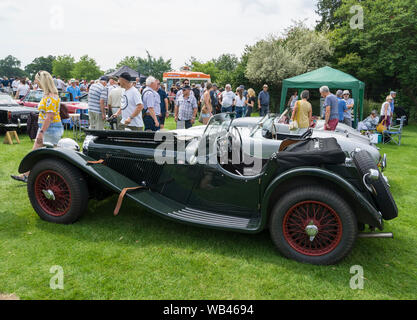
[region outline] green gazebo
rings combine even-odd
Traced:
[[[363,110],[365,87],[365,83],[348,74],[330,67],[324,67],[314,71],[291,78],[283,81],[283,85],[281,99],[281,114],[285,109],[287,93],[289,89],[297,89],[301,90],[308,89],[317,89],[323,86],[327,86],[334,91],[339,89],[344,90],[349,90],[352,92],[352,96],[355,101],[354,113],[355,115],[355,124],[363,120]]]

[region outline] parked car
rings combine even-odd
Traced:
[[[72,94],[64,92],[58,92],[61,99],[61,104],[67,107],[68,113],[73,114],[77,113],[78,110],[87,110],[89,106],[85,103],[81,102],[76,102],[72,101]],[[19,101],[20,104],[28,107],[37,108],[39,104],[43,97],[43,90],[31,90],[23,99]]]
[[[252,145],[259,143],[263,145],[262,152],[262,158],[267,159],[281,146],[282,141],[289,139],[300,139],[307,134],[313,138],[335,138],[346,153],[350,154],[359,148],[368,152],[377,165],[384,170],[387,164],[387,155],[381,155],[379,149],[371,143],[369,137],[360,135],[352,129],[350,130],[343,125],[335,132],[325,131],[320,126],[322,122],[318,122],[317,128],[307,132],[306,130],[290,130],[290,126],[281,122],[282,115],[271,114],[262,118],[240,118],[233,121],[232,126],[238,129],[241,135],[247,137],[244,141],[245,144]],[[205,126],[195,127],[186,130],[179,130],[173,131],[180,135],[200,137],[204,132]]]
[[[232,125],[233,119],[231,114],[220,114],[213,117],[201,136],[179,134],[175,132],[164,133],[112,131],[88,131],[82,154],[75,143],[60,144],[60,148],[45,148],[34,151],[25,157],[20,165],[19,172],[30,172],[27,188],[29,197],[34,209],[42,220],[60,224],[72,224],[79,220],[85,212],[90,198],[104,199],[115,193],[120,195],[115,212],[116,216],[125,196],[136,202],[138,206],[169,220],[201,227],[256,234],[268,229],[277,248],[285,257],[305,263],[323,265],[336,264],[350,253],[358,236],[365,237],[386,237],[386,234],[362,234],[368,224],[372,230],[384,228],[384,221],[398,217],[398,210],[385,179],[368,152],[358,149],[350,154],[345,153],[334,138],[304,138],[297,141],[286,140],[286,147],[277,148],[269,158],[255,159],[261,166],[257,172],[245,161],[247,156],[243,147],[248,136],[244,136]],[[161,163],[157,155],[160,151],[166,162]],[[235,152],[242,156],[238,162],[234,161]]]
[[[33,109],[34,108],[20,106],[10,95],[0,93],[0,129],[4,131],[5,130],[14,130],[27,127],[27,122],[30,114],[34,112],[38,114],[38,111]]]

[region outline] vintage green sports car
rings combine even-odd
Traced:
[[[19,168],[20,173],[31,171],[28,181],[28,194],[33,207],[41,218],[52,223],[71,224],[79,220],[87,209],[89,198],[104,199],[116,193],[120,196],[114,214],[118,214],[125,196],[136,202],[140,206],[155,214],[174,221],[209,228],[256,234],[268,229],[277,248],[286,257],[305,263],[324,265],[334,264],[340,261],[350,253],[358,237],[388,238],[393,234],[374,233],[375,229],[384,230],[384,220],[391,220],[399,215],[387,181],[369,154],[360,150],[348,154],[342,150],[334,138],[324,139],[312,138],[307,134],[298,140],[286,139],[269,159],[256,159],[256,153],[242,148],[244,137],[232,126],[233,114],[220,114],[212,118],[202,137],[179,135],[171,132],[155,134],[147,132],[89,131],[82,152],[69,147],[45,148],[34,151],[25,157]],[[371,232],[363,233],[368,225]],[[254,169],[257,162],[259,169]],[[263,146],[252,146],[256,149]]]

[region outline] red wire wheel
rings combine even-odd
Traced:
[[[70,187],[62,176],[57,172],[48,170],[43,172],[36,177],[34,189],[36,200],[42,209],[49,215],[55,217],[61,217],[67,214],[71,207],[71,194]]]
[[[340,243],[342,239],[343,229],[341,220],[338,214],[330,207],[322,202],[312,201],[306,201],[295,205],[285,214],[283,222],[283,233],[285,239],[291,247],[299,253],[308,256],[314,257],[323,256],[333,251]],[[312,234],[308,233],[309,228]]]

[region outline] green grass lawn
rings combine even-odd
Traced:
[[[408,126],[403,137],[403,146],[388,145],[381,148],[389,157],[389,167],[386,173],[390,180],[393,193],[400,210],[400,218],[386,224],[386,231],[395,233],[395,240],[381,240],[359,239],[351,255],[339,265],[328,267],[305,265],[285,259],[276,252],[267,232],[253,236],[202,229],[166,221],[141,210],[127,199],[118,217],[112,215],[117,197],[101,202],[91,201],[87,215],[78,223],[70,226],[53,225],[40,220],[30,205],[24,185],[10,180],[9,175],[16,172],[21,160],[32,147],[30,140],[22,135],[22,145],[0,145],[0,294],[15,294],[23,299],[275,299],[417,299],[417,218],[417,126]],[[364,269],[365,285],[364,290],[350,290],[350,267],[360,264]],[[50,268],[57,265],[64,269],[64,290],[51,290],[49,285],[51,277]],[[171,119],[167,128],[174,127]]]

